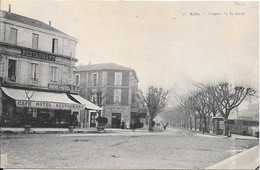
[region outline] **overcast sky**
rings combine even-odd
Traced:
[[[189,79],[206,82],[227,79],[233,82],[238,83],[242,82],[250,84],[258,89],[258,46],[259,32],[258,25],[258,3],[254,2],[162,2],[155,1],[151,2],[125,2],[113,1],[109,2],[71,1],[31,1],[25,0],[21,1],[5,0],[1,2],[1,10],[8,10],[8,4],[12,4],[12,12],[32,18],[40,20],[46,23],[50,20],[52,21],[52,26],[78,39],[76,52],[76,56],[79,60],[77,65],[82,64],[88,64],[90,60],[92,64],[109,62],[113,62],[136,70],[139,80],[139,86],[144,92],[148,85],[160,86],[166,88],[171,88],[177,86],[181,87],[183,82]],[[190,16],[191,12],[199,13],[199,16]],[[212,15],[212,13],[220,13],[221,16]]]

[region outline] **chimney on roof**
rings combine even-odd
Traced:
[[[8,12],[12,13],[11,12],[11,4],[9,4],[9,7]]]
[[[49,26],[51,26],[51,21],[49,21]]]

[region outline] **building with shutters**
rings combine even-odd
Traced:
[[[11,12],[11,9],[9,5],[9,11],[0,11],[1,20],[0,21],[0,85],[0,107],[1,127],[21,127],[27,124],[37,127],[67,127],[72,124],[79,121],[80,111],[85,109],[85,105],[71,96],[73,95],[78,97],[78,87],[74,82],[75,64],[77,61],[75,54],[77,39],[66,34],[51,26],[51,22],[47,24],[37,20],[16,14]]]
[[[108,118],[108,127],[116,128],[120,128],[123,123],[124,128],[125,127],[129,128],[131,122],[133,122],[146,116],[146,111],[145,106],[142,100],[139,99],[141,94],[138,88],[138,78],[134,69],[126,67],[113,63],[104,63],[100,64],[92,64],[81,66],[77,66],[75,75],[76,79],[75,83],[80,86],[79,95],[91,101],[97,105],[103,108],[101,115]],[[94,114],[90,116],[90,127],[95,126],[94,121],[92,121],[96,118]]]

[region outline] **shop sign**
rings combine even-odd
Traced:
[[[55,57],[56,56],[52,55],[46,53],[38,52],[31,50],[26,49],[22,49],[21,51],[21,55],[28,57],[40,59],[44,60],[55,61]]]
[[[127,111],[128,109],[128,107],[116,106],[107,106],[106,105],[105,110],[119,111]]]
[[[139,108],[131,107],[131,112],[140,113],[146,113],[147,112],[145,108]]]
[[[79,104],[60,103],[54,102],[37,101],[29,101],[29,102],[25,100],[16,100],[16,106],[19,107],[25,107],[40,108],[51,109],[68,110],[83,110],[85,109],[85,105]]]

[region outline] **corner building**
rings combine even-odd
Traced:
[[[77,60],[75,57],[75,51],[77,39],[66,34],[52,27],[50,22],[48,25],[40,21],[13,13],[9,8],[9,12],[5,11],[1,11],[0,30],[0,87],[0,107],[1,127],[22,127],[28,123],[34,127],[67,127],[79,117],[79,111],[86,109],[83,105],[71,98],[71,94],[77,95],[78,91],[78,86],[74,85],[74,80],[75,64]]]
[[[118,128],[122,127],[126,128],[130,128],[130,124],[138,120],[142,122],[143,118],[146,116],[146,112],[145,105],[139,100],[137,96],[138,92],[138,78],[134,69],[125,67],[114,63],[102,63],[100,64],[92,64],[81,66],[77,66],[75,75],[76,79],[76,84],[80,86],[80,90],[79,95],[90,101],[103,108],[101,115],[108,118],[108,122],[107,127]],[[90,115],[90,127],[96,126],[94,121],[97,115],[93,114],[94,115]]]

